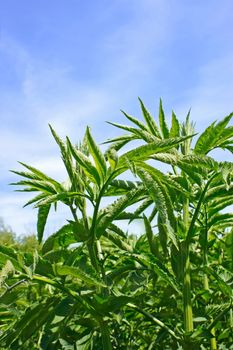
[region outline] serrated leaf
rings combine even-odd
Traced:
[[[232,220],[233,222],[233,214],[231,213],[216,213],[214,216],[213,214],[210,220],[208,220],[208,226],[210,227],[216,224],[218,225],[219,223],[222,224],[226,222],[230,223],[229,224],[229,228],[231,225]]]
[[[73,167],[72,158],[69,149],[68,144],[63,142],[56,133],[55,131],[49,123],[49,127],[52,134],[56,142],[60,149],[63,162],[70,179],[73,179],[74,176],[73,171]]]
[[[147,160],[155,154],[170,150],[171,149],[176,145],[194,136],[192,135],[188,135],[190,136],[186,136],[177,138],[173,138],[162,140],[155,141],[152,143],[140,146],[132,150],[127,152],[124,154],[119,158],[118,167],[124,166],[129,162],[135,161],[138,160]]]
[[[156,254],[157,253],[156,244],[155,246],[154,236],[151,225],[150,221],[149,221],[145,215],[143,215],[145,228],[146,232],[147,239],[150,247],[150,250],[152,254]]]
[[[22,190],[23,192],[27,191],[27,186],[29,191],[40,191],[45,193],[48,194],[48,193],[53,194],[57,193],[57,191],[54,185],[47,181],[41,180],[24,180],[14,183],[12,183],[9,185],[25,186],[26,188]]]
[[[7,347],[5,348],[10,348],[11,344],[18,339],[22,339],[20,340],[24,342],[31,337],[33,333],[45,323],[48,315],[49,309],[52,303],[52,299],[48,299],[47,303],[41,304],[37,304],[31,308],[27,309],[24,314],[16,323],[14,328],[10,329],[10,331],[5,334],[1,335],[1,343]]]
[[[149,253],[145,254],[133,254],[133,257],[135,257],[139,263],[145,264],[146,266],[150,267],[152,266],[154,270],[159,277],[164,280],[170,285],[180,294],[181,294],[179,287],[174,278],[164,265],[153,255]]]
[[[75,277],[79,279],[85,283],[89,286],[94,286],[105,287],[105,284],[95,276],[90,275],[86,272],[82,271],[80,268],[72,266],[61,265],[59,264],[54,264],[53,269],[54,267],[54,272],[56,275],[63,276],[71,276]]]
[[[162,132],[163,138],[169,138],[169,130],[165,120],[165,117],[162,105],[162,101],[160,98],[159,112],[159,116],[160,128]]]
[[[187,196],[189,196],[189,192],[176,181],[168,174],[165,174],[163,173],[159,170],[153,167],[148,164],[141,162],[136,162],[136,165],[145,170],[153,177],[153,176],[159,179],[165,185],[177,190],[178,191],[186,195]]]
[[[115,234],[115,230],[114,232],[112,232],[108,229],[107,231],[106,229],[103,235],[108,239],[115,245],[120,249],[125,251],[132,252],[133,248],[123,239]]]
[[[19,175],[30,179],[30,178],[32,179],[44,181],[52,184],[57,191],[59,192],[61,189],[62,188],[59,182],[48,176],[36,168],[21,162],[18,163],[25,167],[32,172],[30,173],[28,173],[16,171],[11,171]]]
[[[148,128],[153,135],[161,139],[161,135],[160,134],[159,129],[154,119],[146,108],[141,99],[139,97],[139,100],[142,112]]]
[[[126,118],[136,125],[142,130],[147,131],[149,131],[148,127],[146,125],[136,118],[132,116],[121,110],[121,111],[125,116]]]
[[[119,150],[120,149],[115,146],[118,144],[118,143],[124,145],[128,143],[130,141],[134,140],[135,138],[135,136],[134,135],[127,134],[120,136],[110,139],[106,139],[108,140],[102,143],[103,144],[113,143],[113,145],[109,147],[113,147],[117,149],[115,150]]]
[[[127,236],[125,232],[120,228],[116,225],[112,223],[109,225],[109,229],[124,239],[128,237]]]
[[[88,142],[89,150],[90,148],[90,153],[92,156],[95,162],[96,168],[97,169],[99,174],[103,181],[104,181],[106,175],[107,169],[105,160],[103,155],[95,141],[92,136],[88,127],[86,131],[86,133]]]
[[[43,193],[42,193],[38,195],[27,202],[25,203],[23,207],[25,207],[32,204],[36,202],[40,202],[39,201],[46,198],[47,196],[47,194]]]
[[[38,209],[37,226],[37,237],[40,244],[42,242],[45,227],[49,213],[51,205],[47,205],[43,206]]]
[[[153,199],[159,214],[160,214],[161,222],[166,228],[168,236],[177,248],[177,241],[174,233],[176,229],[176,222],[173,211],[171,199],[165,187],[158,178],[154,176],[152,177],[146,170],[139,166],[137,166],[136,169],[138,175],[143,182],[151,198]]]
[[[231,119],[233,115],[233,113],[232,113],[226,117],[217,124],[214,122],[200,135],[197,141],[195,146],[194,151],[197,154],[206,154],[212,150],[213,149],[217,147],[221,144],[221,136],[223,133],[227,125]]]
[[[89,199],[91,202],[91,198],[87,195],[79,192],[61,192],[61,193],[53,195],[49,195],[42,199],[38,201],[35,207],[39,207],[47,205],[54,203],[58,202],[56,201],[61,201],[68,205],[70,204],[69,200],[67,203],[67,200],[77,198],[83,197]]]
[[[150,198],[146,198],[142,203],[142,204],[138,206],[138,207],[134,212],[132,217],[129,223],[133,222],[132,221],[140,216],[153,202],[154,201]]]
[[[77,149],[73,146],[68,138],[67,137],[67,141],[72,154],[75,159],[78,163],[83,169],[88,178],[90,178],[91,181],[100,185],[100,178],[99,174],[97,170],[88,157],[83,153]]]
[[[143,192],[143,187],[138,188],[130,190],[127,195],[123,195],[112,204],[101,210],[97,219],[97,236],[100,237],[108,226],[110,224],[129,206],[135,202],[139,200],[140,197]]]
[[[179,122],[174,112],[172,112],[172,123],[170,131],[170,137],[179,137],[180,135],[180,127]]]

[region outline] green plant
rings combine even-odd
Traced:
[[[59,147],[68,178],[66,182],[60,183],[33,167],[22,163],[26,171],[13,171],[24,179],[15,184],[38,194],[25,205],[33,204],[38,209],[38,239],[41,245],[41,253],[18,253],[12,248],[0,247],[1,276],[3,293],[0,297],[3,312],[10,307],[11,313],[1,325],[2,333],[0,343],[5,348],[14,349],[18,348],[49,349],[176,349],[180,346],[184,349],[217,348],[217,342],[223,346],[233,346],[230,336],[232,329],[232,214],[226,211],[232,203],[232,162],[216,162],[208,153],[217,148],[232,151],[233,128],[229,125],[232,115],[225,118],[217,124],[213,123],[197,139],[193,146],[195,131],[188,115],[184,123],[180,123],[174,113],[169,128],[160,102],[158,125],[140,100],[144,122],[124,113],[133,126],[113,124],[128,133],[106,142],[111,144],[104,155],[94,140],[88,127],[82,142],[77,147],[68,139],[62,141],[51,126],[52,134]],[[43,233],[50,210],[57,207],[59,202],[68,207],[72,216],[63,227],[43,242]],[[139,220],[144,224],[145,230],[129,236],[117,223],[122,220],[131,221]],[[136,180],[126,180],[124,174],[130,170]],[[126,144],[132,145],[131,150],[119,154]],[[135,139],[141,141],[140,146],[134,144]],[[109,204],[103,208],[104,197]],[[169,171],[162,171],[164,163]],[[28,288],[32,290],[32,294],[28,296]]]

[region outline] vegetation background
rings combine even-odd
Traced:
[[[226,161],[219,162],[209,155],[217,148],[233,152],[233,131],[229,123],[233,114],[228,115],[218,123],[214,122],[194,141],[195,131],[188,112],[185,123],[180,123],[173,111],[171,124],[169,128],[160,100],[158,124],[139,99],[144,122],[123,112],[133,126],[110,123],[128,133],[106,141],[111,146],[103,153],[95,141],[88,126],[83,141],[73,145],[68,137],[63,142],[50,125],[50,130],[59,148],[68,179],[60,183],[34,167],[21,162],[25,170],[12,172],[24,179],[12,184],[20,187],[22,191],[37,192],[26,204],[38,208],[37,225],[38,245],[33,237],[18,241],[8,228],[1,236],[9,241],[0,245],[1,319],[0,345],[4,348],[15,349],[129,349],[233,349],[233,302],[233,216],[230,210],[233,203],[232,162]],[[74,217],[53,234],[43,241],[44,230],[51,210],[61,204],[67,206]],[[132,235],[118,225],[122,221],[130,222],[138,219],[144,223],[144,229]],[[170,168],[164,172],[159,169],[158,163],[165,163]],[[128,180],[123,174],[134,174],[134,180]],[[127,145],[126,152],[122,152]]]

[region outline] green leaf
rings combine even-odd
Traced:
[[[58,264],[54,264],[53,269],[54,269],[54,273],[59,276],[72,276],[78,279],[79,279],[85,283],[89,286],[92,287],[94,286],[105,287],[105,284],[95,276],[93,276],[83,271],[79,268],[78,267],[62,265]]]
[[[118,161],[118,155],[116,149],[114,147],[110,147],[105,153],[105,157],[108,161],[112,170],[113,171],[114,171],[117,165]]]
[[[194,212],[192,218],[188,231],[186,237],[186,241],[189,243],[191,239],[194,235],[195,231],[195,225],[198,218],[199,212],[200,214],[201,207],[204,202],[205,196],[210,185],[212,181],[213,181],[217,174],[215,172],[209,180],[208,180],[203,189],[200,195]]]
[[[161,219],[161,224],[166,228],[168,236],[177,248],[177,243],[175,235],[176,227],[176,222],[173,211],[172,202],[168,192],[165,187],[161,182],[159,178],[153,175],[153,176],[147,171],[143,168],[137,165],[136,170],[138,175],[143,182],[151,198],[153,199]]]
[[[212,216],[210,220],[208,222],[208,226],[210,227],[216,224],[221,224],[225,222],[228,222],[229,224],[229,228],[231,225],[232,220],[233,222],[233,214],[231,213],[223,213],[225,214],[220,213],[216,213],[216,214]]]
[[[88,142],[89,150],[90,148],[90,153],[92,156],[95,162],[96,168],[98,171],[99,175],[102,179],[104,181],[106,175],[107,169],[105,160],[103,155],[95,141],[92,136],[90,132],[90,130],[87,126],[86,133]]]
[[[28,173],[16,171],[12,171],[12,172],[24,177],[31,179],[44,181],[52,184],[54,187],[58,192],[61,191],[62,187],[59,182],[58,182],[45,174],[39,170],[34,167],[33,167],[22,162],[20,162],[18,163],[25,167],[32,172],[30,173]]]
[[[128,114],[121,110],[121,111],[125,116],[126,118],[138,126],[141,130],[148,131],[149,131],[148,127],[143,123],[139,120],[135,118],[132,116],[128,115]]]
[[[219,211],[224,209],[230,206],[231,205],[233,205],[233,198],[232,196],[228,196],[230,197],[217,198],[212,201],[209,205],[208,215],[210,219],[214,214],[215,214],[219,212]]]
[[[135,139],[135,137],[134,135],[127,134],[114,138],[110,139],[106,139],[108,140],[102,143],[103,144],[113,143],[113,145],[109,147],[113,147],[117,150],[118,150],[126,144],[131,141]],[[118,148],[117,146],[118,144],[122,146]]]
[[[136,162],[135,164],[141,168],[142,168],[148,172],[151,176],[156,178],[160,180],[161,182],[162,183],[168,187],[172,188],[188,196],[190,195],[189,192],[176,181],[173,178],[173,177],[168,174],[164,174],[159,170],[145,163],[141,162]]]
[[[111,232],[109,229],[105,231],[103,235],[115,245],[120,249],[125,251],[132,252],[133,248],[126,242],[125,243],[125,239],[123,239],[115,234],[115,230],[114,232]]]
[[[160,98],[159,112],[159,116],[160,128],[162,132],[162,134],[165,139],[168,138],[169,138],[169,130],[165,120],[165,117],[162,105],[162,101]]]
[[[175,137],[179,137],[180,135],[180,127],[179,122],[174,112],[172,112],[172,123],[170,131],[170,137],[174,138]]]
[[[160,134],[159,129],[154,119],[144,105],[141,99],[139,97],[139,100],[141,107],[142,112],[148,128],[153,135],[161,139],[161,135]]]
[[[43,238],[44,231],[48,216],[50,209],[51,206],[50,205],[47,205],[43,206],[38,209],[37,226],[37,237],[40,244]]]
[[[204,266],[203,269],[205,272],[213,276],[214,278],[215,283],[219,286],[219,288],[222,292],[224,294],[230,297],[232,297],[233,295],[232,287],[229,282],[229,284],[220,276],[219,271],[222,268],[218,269],[214,269],[208,266]],[[231,274],[231,278],[232,280],[232,276]]]
[[[63,162],[70,179],[74,178],[73,169],[74,171],[73,167],[72,158],[69,149],[68,144],[63,142],[56,133],[55,131],[49,123],[49,127],[52,134],[56,142],[60,149]]]
[[[32,308],[28,308],[25,313],[8,333],[3,335],[1,340],[8,349],[12,343],[19,339],[24,343],[38,331],[42,326],[44,324],[48,321],[49,314],[53,313],[53,307],[57,302],[57,298],[49,298],[44,302],[35,305],[34,304]]]
[[[42,193],[38,195],[33,198],[27,202],[25,203],[23,207],[25,207],[36,202],[38,202],[43,199],[44,199],[49,196],[46,195],[48,194]]]
[[[94,300],[95,309],[103,315],[105,315],[111,312],[115,312],[118,311],[124,306],[128,303],[134,301],[134,298],[130,297],[126,295],[122,295],[118,296],[114,295],[111,295],[106,298],[102,298],[98,296],[95,297]]]
[[[119,158],[118,167],[124,166],[129,162],[141,160],[147,160],[152,157],[153,157],[154,154],[159,153],[170,150],[171,149],[178,144],[194,136],[195,135],[190,135],[182,137],[165,139],[166,140],[159,140],[152,143],[140,146],[132,150],[127,152],[124,154]]]
[[[129,223],[130,223],[135,219],[136,219],[150,206],[153,202],[154,201],[150,198],[146,198],[142,203],[142,204],[138,206],[136,210],[134,212],[132,218],[131,218]]]
[[[165,266],[153,255],[149,253],[145,254],[141,253],[143,254],[133,254],[133,257],[140,263],[149,267],[152,267],[156,274],[170,285],[180,294],[181,294],[180,288],[179,287],[174,278]]]
[[[23,297],[24,292],[20,289],[18,288],[16,288],[12,290],[7,290],[2,294],[1,294],[0,298],[0,302],[1,306],[3,304],[9,307],[10,305],[15,304],[16,300],[17,300]]]
[[[220,145],[221,145],[222,139],[221,137],[224,132],[227,125],[231,119],[233,115],[233,113],[232,113],[226,117],[216,125],[216,122],[213,122],[199,137],[197,141],[195,146],[194,151],[197,154],[206,154],[212,150]]]
[[[146,234],[150,248],[151,253],[156,255],[157,254],[157,250],[156,246],[152,229],[150,221],[149,221],[145,215],[143,215],[145,228],[146,230]]]
[[[149,142],[153,142],[159,139],[153,135],[148,131],[147,130],[143,130],[135,128],[125,125],[117,124],[119,123],[108,122],[108,123],[121,129],[126,130],[130,132],[134,135],[135,135],[134,139],[142,139],[149,143]]]
[[[113,224],[109,224],[109,229],[124,239],[128,237],[127,236],[123,230],[121,229],[116,225],[112,223]]]
[[[83,169],[88,178],[93,182],[98,184],[99,186],[100,184],[100,178],[99,174],[97,170],[88,157],[83,153],[77,149],[73,146],[68,138],[67,137],[67,141],[72,154],[75,159],[78,163]]]
[[[91,198],[87,195],[79,192],[60,192],[62,193],[51,195],[49,195],[44,198],[43,198],[40,200],[38,202],[35,206],[36,207],[40,207],[45,206],[50,204],[55,203],[58,201],[61,201],[68,205],[70,205],[70,203],[69,199],[73,199],[83,197],[89,199],[91,202]]]
[[[125,192],[130,191],[130,190],[138,187],[141,183],[138,181],[131,181],[127,180],[113,179],[115,180],[111,181],[110,186],[114,187],[114,190],[124,190]]]
[[[76,240],[74,234],[74,228],[73,224],[68,224],[63,226],[59,229],[59,230],[47,238],[47,239],[44,243],[42,249],[42,253],[45,254],[50,251],[58,249],[60,247],[67,247],[71,244],[76,242]]]
[[[15,250],[9,247],[8,247],[1,245],[0,246],[0,266],[2,266],[6,264],[9,259],[13,264],[16,270],[17,269],[19,271],[23,270],[22,269],[18,261],[18,255],[15,251]]]
[[[108,206],[100,211],[97,220],[97,236],[100,237],[104,232],[107,227],[129,206],[134,203],[138,201],[143,192],[143,188],[139,187],[128,192],[128,194],[122,196],[113,203]]]
[[[46,194],[53,194],[57,193],[56,187],[51,183],[47,181],[41,180],[23,180],[16,183],[11,183],[10,185],[24,186],[29,188],[28,189],[26,188],[22,190],[24,192],[28,190],[31,191],[38,191],[42,192]]]
[[[168,231],[161,218],[161,216],[162,215],[158,214],[157,224],[158,228],[158,235],[160,244],[162,248],[163,252],[165,255],[166,257],[168,254]]]

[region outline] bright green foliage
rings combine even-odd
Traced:
[[[53,136],[60,149],[62,159],[68,174],[68,181],[60,183],[31,166],[21,163],[27,171],[13,171],[24,179],[15,184],[27,191],[36,192],[35,196],[26,205],[33,204],[38,210],[37,236],[42,250],[29,252],[23,248],[0,246],[1,287],[0,304],[0,349],[41,349],[45,350],[70,349],[86,350],[97,349],[142,350],[165,349],[233,349],[233,235],[233,218],[230,207],[233,203],[232,162],[218,162],[206,154],[217,148],[233,151],[233,135],[230,115],[218,123],[214,123],[201,134],[193,146],[195,131],[188,112],[185,122],[181,123],[173,112],[170,127],[160,100],[158,124],[140,99],[140,104],[144,122],[123,112],[132,126],[110,123],[128,133],[107,141],[111,145],[104,155],[87,127],[83,141],[76,146],[68,138],[63,142],[50,126]],[[43,235],[50,212],[59,202],[68,207],[73,218],[44,241]],[[138,231],[131,235],[118,224],[122,220],[129,223],[139,219]],[[127,180],[123,174],[130,170],[136,180]],[[135,147],[134,140],[141,140],[140,145]],[[124,153],[124,145],[133,146]],[[108,199],[107,206],[103,206],[103,198]]]

